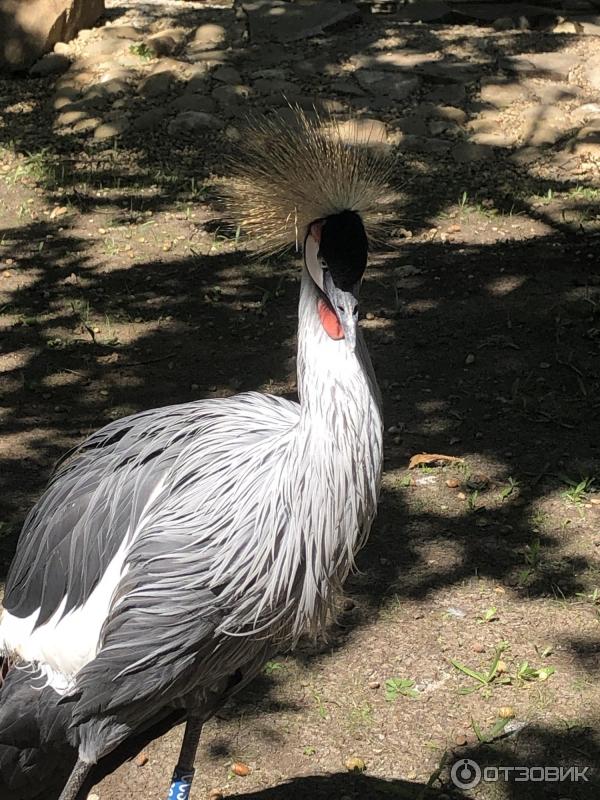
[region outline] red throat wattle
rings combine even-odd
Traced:
[[[318,311],[320,320],[323,327],[329,337],[335,340],[339,340],[344,338],[344,334],[343,329],[336,314],[329,305],[323,298],[319,298],[318,303]]]

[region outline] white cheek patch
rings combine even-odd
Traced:
[[[304,245],[304,258],[306,266],[313,280],[318,287],[323,291],[323,269],[318,256],[319,248],[319,244],[309,232],[306,237]]]

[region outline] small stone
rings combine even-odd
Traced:
[[[458,479],[454,478],[450,478],[446,480],[446,486],[450,488],[457,488],[460,486],[460,482]]]
[[[140,82],[138,89],[142,96],[150,98],[166,94],[169,90],[174,77],[171,72],[166,70],[153,74],[149,75]]]
[[[466,745],[468,741],[467,736],[463,733],[459,733],[454,736],[454,744],[457,746],[461,747]]]
[[[55,52],[46,55],[34,64],[29,71],[30,75],[38,77],[61,74],[67,71],[71,65],[71,61],[67,56]]]
[[[59,207],[55,207],[52,211],[49,216],[50,219],[54,219],[61,216],[65,215],[68,211],[68,207],[64,206]]]
[[[477,653],[481,653],[485,652],[485,647],[482,643],[478,642],[474,642],[472,646],[472,650]]]
[[[375,681],[370,681],[368,685],[368,688],[374,690],[379,689],[381,685],[379,681],[373,680]]]
[[[593,505],[600,506],[600,497],[593,497],[590,499],[590,503]]]
[[[566,20],[562,20],[553,27],[552,32],[556,34],[575,34],[579,33],[577,25],[573,22]]]
[[[209,113],[214,112],[216,105],[214,100],[210,97],[199,94],[187,93],[176,99],[170,104],[170,108],[179,112],[188,111],[193,111]]]
[[[97,140],[102,140],[119,136],[129,128],[129,121],[122,117],[120,118],[103,124],[97,127],[94,133],[94,138]]]
[[[244,777],[249,775],[251,771],[250,767],[246,764],[242,762],[234,762],[231,767],[231,771],[236,775],[240,777]]]
[[[478,161],[488,158],[490,156],[491,152],[489,148],[484,146],[468,142],[460,142],[452,148],[451,153],[456,162],[462,163],[466,163]]]
[[[366,763],[362,758],[354,756],[346,759],[345,764],[346,769],[350,772],[364,772],[366,769]]]
[[[152,130],[157,128],[165,117],[167,112],[165,108],[156,108],[154,109],[149,109],[138,116],[132,123],[132,129],[139,131]]]
[[[135,762],[138,767],[142,767],[146,765],[149,761],[149,757],[147,753],[143,751],[137,755],[135,759]]]
[[[457,496],[458,499],[462,500],[466,500],[466,494],[463,492],[458,492],[456,496]]]
[[[206,131],[208,129],[221,129],[224,125],[221,119],[212,114],[206,112],[186,111],[175,117],[170,123],[168,127],[168,131],[171,135],[183,133],[194,133]]]
[[[235,68],[227,66],[220,66],[211,74],[214,79],[227,84],[242,84],[242,78],[239,72]]]
[[[145,42],[149,49],[153,51],[158,56],[169,56],[174,54],[182,48],[186,40],[187,36],[186,31],[180,28],[171,28],[162,30],[149,36]]]
[[[474,363],[476,359],[474,354],[471,353],[466,356],[465,363],[466,365],[470,365]]]
[[[515,711],[513,707],[509,706],[499,707],[498,716],[503,719],[510,719],[515,717]]]
[[[224,45],[226,38],[226,31],[222,26],[214,24],[204,24],[197,28],[189,49],[199,51],[213,50],[218,49]]]

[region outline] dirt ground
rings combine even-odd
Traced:
[[[522,141],[498,149],[477,141],[468,156],[405,136],[390,137],[396,157],[397,224],[386,245],[374,253],[363,291],[362,324],[386,403],[385,472],[380,514],[326,643],[307,645],[268,664],[261,679],[206,726],[192,798],[208,798],[214,789],[230,800],[425,798],[593,798],[600,792],[600,372],[600,161],[566,162],[561,139],[532,146]],[[48,479],[54,462],[82,437],[114,418],[146,408],[254,389],[293,396],[298,262],[293,255],[268,262],[253,260],[216,200],[218,183],[228,178],[225,156],[237,147],[230,129],[177,140],[161,128],[94,143],[82,132],[56,132],[52,102],[56,78],[18,77],[0,82],[3,112],[0,130],[0,359],[2,507],[0,513],[0,570],[5,575],[24,516]],[[437,103],[476,118],[482,81],[492,70],[480,54],[562,51],[585,59],[598,51],[600,38],[524,31],[505,36],[472,26],[396,26],[392,17],[381,14],[349,28],[287,46],[287,56],[340,64],[386,47],[441,51],[472,72],[463,98]],[[163,800],[182,735],[178,728],[146,748],[147,763],[129,762],[92,790],[100,800],[127,796]],[[450,767],[464,757],[484,766],[588,766],[587,781],[487,782],[460,791],[451,780]],[[402,106],[385,107],[356,94],[344,110],[381,120],[394,135],[428,103],[424,86]],[[282,52],[249,45],[236,49],[236,68],[280,68]],[[320,97],[345,100],[338,74],[321,69]],[[518,101],[495,112],[495,125],[509,132],[521,112]],[[409,470],[409,458],[421,452],[454,456],[458,462],[433,461]],[[467,140],[448,127],[449,147]],[[249,766],[243,778],[231,769],[235,761]],[[553,104],[571,113],[573,98]]]

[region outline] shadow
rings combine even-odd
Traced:
[[[317,666],[399,604],[446,602],[447,595],[476,577],[506,590],[526,618],[542,599],[572,603],[598,585],[597,518],[584,501],[596,496],[599,477],[600,285],[596,273],[598,196],[594,173],[573,171],[563,155],[580,160],[575,124],[531,154],[530,149],[553,104],[539,98],[526,78],[500,68],[503,60],[541,48],[539,34],[527,31],[482,37],[456,27],[450,36],[439,26],[417,26],[365,17],[360,29],[334,31],[298,45],[244,43],[228,10],[187,8],[178,22],[191,28],[209,22],[224,26],[230,48],[194,61],[179,52],[164,96],[137,92],[156,65],[130,63],[132,75],[113,95],[94,72],[85,85],[18,77],[7,84],[0,143],[10,158],[4,173],[8,211],[0,231],[2,409],[0,571],[5,576],[25,514],[41,491],[56,460],[93,430],[115,418],[144,409],[252,389],[293,396],[298,265],[291,257],[274,263],[251,261],[221,217],[215,202],[215,184],[228,178],[227,160],[246,111],[283,108],[286,96],[302,105],[365,118],[382,115],[395,142],[396,182],[403,190],[398,229],[385,250],[375,255],[364,289],[364,331],[384,395],[386,472],[378,521],[346,589],[354,602],[331,627],[329,644],[316,647],[303,642],[295,658],[300,665]],[[428,797],[422,784],[341,775],[305,778],[246,797]],[[523,92],[522,101],[539,107],[526,136],[501,146],[471,139],[471,124],[499,108],[480,98],[483,78]],[[116,119],[125,106],[131,123],[121,136],[95,141],[86,127],[56,126],[68,105],[52,107],[62,90],[89,118]],[[169,128],[189,99],[205,93],[224,126],[211,134]],[[225,713],[250,717],[283,710],[268,680],[261,679]],[[465,458],[465,466],[407,471],[409,457],[423,451]],[[418,87],[405,98],[365,87],[364,72],[383,72],[386,86],[417,78]],[[222,63],[238,70],[252,90],[233,101],[215,75]],[[533,758],[572,740],[541,728],[530,731]],[[587,673],[594,674],[595,640],[575,637],[567,646]],[[563,35],[545,34],[543,51],[560,52],[568,41]],[[567,480],[589,480],[589,490],[566,498]],[[285,78],[269,73],[274,89],[256,84],[261,72],[283,69]],[[226,735],[215,742],[215,756],[234,752]],[[493,761],[507,756],[496,744],[484,750]],[[203,71],[206,92],[187,91]],[[147,112],[155,114],[148,128],[135,127]],[[113,6],[109,17],[116,25],[125,9]],[[584,754],[598,763],[596,744]]]

